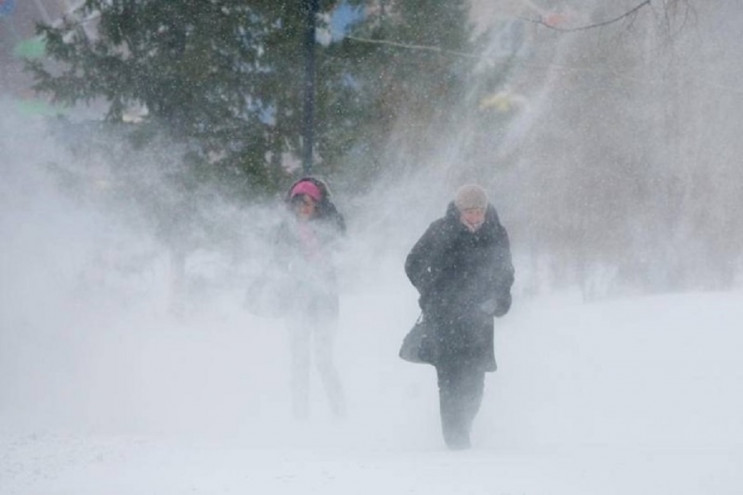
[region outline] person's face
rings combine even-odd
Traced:
[[[315,213],[317,205],[313,199],[306,195],[302,195],[294,199],[292,203],[295,211],[298,218],[303,220],[307,220],[313,217]]]
[[[463,224],[472,232],[474,232],[480,228],[484,222],[485,218],[485,208],[468,208],[460,211],[460,219]]]

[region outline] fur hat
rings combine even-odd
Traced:
[[[486,209],[488,202],[488,198],[484,189],[477,185],[469,184],[462,186],[457,190],[454,201],[455,205],[459,211],[463,211],[467,209],[478,208]]]

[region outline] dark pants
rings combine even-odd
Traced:
[[[443,435],[445,442],[450,449],[464,449],[470,447],[470,432],[473,421],[481,405],[484,388],[484,372],[481,366],[475,364],[469,360],[452,360],[436,365],[440,402],[440,411]]]

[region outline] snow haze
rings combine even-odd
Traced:
[[[247,285],[259,275],[268,249],[267,234],[279,219],[272,206],[238,207],[212,191],[174,181],[179,153],[168,142],[150,155],[132,155],[124,173],[117,166],[121,151],[115,137],[90,149],[66,146],[86,133],[84,126],[60,129],[46,120],[19,112],[10,99],[0,94],[0,489],[1,495],[187,493],[453,494],[738,494],[743,492],[743,364],[740,196],[741,119],[739,10],[732,0],[714,7],[696,6],[693,24],[659,24],[648,6],[632,25],[614,26],[610,32],[561,34],[545,49],[543,31],[528,31],[520,68],[511,69],[503,84],[481,90],[482,79],[473,80],[473,94],[485,95],[481,107],[504,115],[464,118],[460,132],[440,137],[423,170],[384,176],[360,193],[329,184],[349,226],[348,243],[340,259],[341,311],[336,357],[347,395],[348,416],[334,420],[315,373],[312,380],[310,419],[298,422],[291,415],[288,340],[283,320],[251,313],[244,305]],[[430,366],[408,364],[396,357],[401,340],[418,316],[417,295],[402,272],[405,255],[430,222],[442,215],[454,189],[465,180],[485,184],[511,237],[517,279],[511,313],[496,321],[495,348],[498,371],[487,376],[483,406],[475,421],[471,451],[448,452],[441,439],[435,372]],[[549,19],[580,25],[612,17],[612,12],[584,7],[594,2],[569,2],[572,8]],[[493,41],[479,71],[493,67],[505,40],[491,33]],[[485,122],[504,124],[482,143],[474,131]],[[406,153],[391,146],[389,158],[405,163]],[[601,71],[583,70],[607,59]],[[483,20],[492,12],[480,5]]]

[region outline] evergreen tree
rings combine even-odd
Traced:
[[[80,9],[58,26],[41,25],[38,30],[46,37],[48,55],[58,64],[30,63],[38,91],[51,93],[55,100],[69,104],[103,100],[107,106],[106,119],[118,123],[128,109],[142,105],[148,110],[147,121],[163,127],[175,137],[193,145],[192,158],[207,162],[229,176],[245,175],[253,185],[274,187],[283,173],[281,159],[284,153],[296,153],[300,145],[304,23],[306,17],[305,2],[301,0],[254,0],[249,2],[234,0],[173,2],[166,0],[87,0]],[[321,2],[321,8],[328,9],[338,2],[330,0]]]
[[[188,162],[228,183],[246,184],[258,190],[277,190],[288,173],[297,172],[302,151],[307,0],[218,0],[207,2],[199,0],[88,0],[59,25],[38,27],[46,39],[49,61],[30,61],[38,91],[52,94],[57,102],[105,102],[107,121],[120,122],[130,108],[146,107],[145,126],[140,125],[138,136],[147,136],[145,129],[163,129],[189,146]],[[368,166],[384,158],[384,151],[393,136],[405,136],[414,154],[427,147],[431,138],[447,125],[451,106],[460,99],[468,68],[468,60],[451,52],[468,50],[470,30],[466,0],[443,2],[428,0],[386,2],[386,9],[373,13],[374,0],[321,0],[318,9],[326,14],[341,3],[368,8],[350,27],[359,39],[314,46],[317,59],[315,141],[316,173],[367,177],[376,169]],[[318,17],[319,28],[327,28],[328,15]]]

